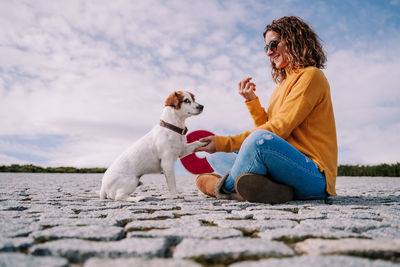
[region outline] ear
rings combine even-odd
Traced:
[[[165,106],[170,106],[175,108],[176,109],[180,109],[182,101],[183,101],[184,96],[183,92],[179,91],[176,91],[170,95],[165,102]]]
[[[193,93],[189,92],[188,92],[190,95],[193,101],[195,101],[195,97]]]

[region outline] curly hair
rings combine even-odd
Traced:
[[[293,70],[310,66],[314,66],[320,69],[325,68],[325,64],[327,60],[326,56],[321,44],[318,36],[309,25],[296,16],[286,16],[276,20],[273,20],[271,24],[267,25],[264,34],[263,32],[264,39],[267,32],[272,31],[277,33],[286,46],[286,55],[288,60],[289,68]],[[287,77],[284,69],[278,69],[271,60],[272,74],[272,78],[275,83],[279,83]]]

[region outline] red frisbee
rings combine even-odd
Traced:
[[[192,153],[180,159],[181,162],[185,169],[191,173],[194,174],[210,173],[214,172],[213,168],[211,167],[206,158],[201,158],[197,157],[195,153]],[[205,137],[214,135],[214,134],[208,131],[202,130],[198,130],[188,134],[186,138],[188,143],[191,143]]]

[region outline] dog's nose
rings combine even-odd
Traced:
[[[204,106],[199,104],[197,107],[198,110],[201,111],[203,110]]]

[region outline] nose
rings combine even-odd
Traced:
[[[270,55],[273,55],[275,51],[274,51],[270,48],[268,48],[267,52],[267,56],[270,57],[272,56]]]
[[[197,107],[197,108],[199,111],[203,111],[204,106],[199,104]]]

